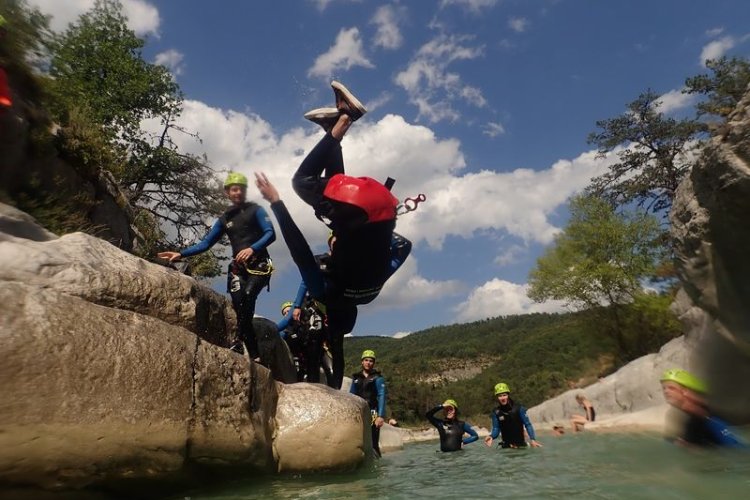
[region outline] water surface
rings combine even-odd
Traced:
[[[436,453],[437,442],[409,445],[402,451],[387,454],[380,460],[349,474],[322,474],[284,475],[235,481],[185,492],[172,498],[196,500],[285,499],[360,499],[365,497],[396,499],[425,498],[527,498],[666,499],[750,498],[750,451],[716,450],[689,450],[671,445],[655,435],[589,434],[543,438],[544,448],[520,450],[489,449],[478,441],[455,453]]]

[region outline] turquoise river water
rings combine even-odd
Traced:
[[[489,449],[480,440],[455,453],[436,453],[437,442],[408,445],[403,451],[388,453],[380,460],[347,474],[284,475],[230,481],[181,492],[171,498],[178,500],[303,499],[354,499],[375,498],[398,499],[424,498],[463,499],[510,498],[681,499],[750,498],[750,450],[708,450],[686,449],[672,445],[654,435],[596,434],[584,433],[580,435],[548,436],[540,437],[544,445],[541,449],[511,450]]]

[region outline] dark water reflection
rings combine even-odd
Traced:
[[[585,434],[546,438],[542,449],[520,450],[489,449],[478,441],[461,452],[448,454],[436,453],[437,443],[410,445],[403,451],[388,454],[381,460],[350,474],[286,476],[232,482],[183,493],[172,498],[198,500],[233,500],[263,498],[293,499],[372,498],[404,499],[411,498],[457,498],[462,499],[510,497],[515,498],[597,498],[659,499],[750,498],[750,451],[730,451],[688,450],[670,445],[655,435],[602,435]]]

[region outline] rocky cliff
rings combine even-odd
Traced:
[[[673,307],[685,325],[687,335],[697,341],[692,363],[709,384],[711,405],[717,413],[735,423],[750,423],[750,391],[738,389],[738,382],[750,380],[750,236],[748,218],[750,214],[750,88],[735,110],[706,146],[691,173],[680,185],[671,212],[672,233],[675,243],[677,268],[683,288]]]
[[[0,486],[31,485],[49,488],[76,488],[95,483],[161,477],[177,474],[189,465],[231,466],[250,471],[304,471],[355,467],[369,455],[369,417],[363,400],[319,385],[285,386],[274,381],[266,369],[227,349],[235,320],[228,300],[185,276],[128,254],[105,241],[79,232],[58,238],[33,223],[27,215],[0,204],[0,376],[3,386],[0,408]]]

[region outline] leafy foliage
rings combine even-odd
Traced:
[[[603,197],[619,206],[635,202],[654,212],[664,211],[670,208],[678,185],[691,167],[690,157],[697,141],[705,132],[705,125],[694,119],[679,119],[665,117],[659,110],[659,95],[648,89],[627,106],[627,111],[620,116],[596,122],[600,130],[589,135],[588,142],[597,146],[601,158],[615,151],[620,161],[612,165],[607,173],[593,179],[587,191],[591,194]]]
[[[696,108],[699,116],[712,115],[724,119],[734,110],[750,84],[750,61],[742,58],[730,58],[723,57],[719,59],[706,61],[706,68],[712,72],[688,78],[685,83],[685,93],[705,95],[705,100],[697,104]]]

